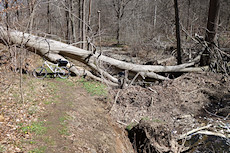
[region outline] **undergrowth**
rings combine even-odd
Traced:
[[[103,96],[107,96],[108,94],[107,90],[106,89],[106,85],[103,84],[99,82],[93,81],[87,81],[87,80],[83,78],[78,81],[78,82],[82,83],[83,87],[86,91],[92,95]]]

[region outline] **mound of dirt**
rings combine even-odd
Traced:
[[[155,132],[155,136],[150,136],[146,141],[151,141],[156,138],[156,135],[163,132],[165,136],[170,134],[177,136],[190,130],[212,121],[216,119],[214,118],[223,119],[223,122],[229,122],[230,102],[230,88],[229,83],[230,85],[229,77],[225,79],[222,75],[211,73],[187,73],[176,79],[164,82],[147,88],[143,88],[139,86],[134,86],[123,89],[118,89],[113,93],[116,100],[111,109],[112,116],[120,123],[129,127],[135,125],[133,131],[140,131],[136,133],[143,133],[142,136],[145,135],[148,137],[148,133],[154,133],[145,131],[150,128],[153,131],[159,128],[167,130],[161,131]],[[143,120],[149,121],[151,124],[147,126],[141,122]],[[167,148],[170,146],[162,143],[161,144]],[[208,121],[207,118],[213,118]],[[141,145],[144,145],[143,141]]]

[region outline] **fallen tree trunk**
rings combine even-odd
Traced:
[[[170,80],[167,78],[156,73],[161,72],[178,72],[185,71],[187,67],[193,66],[198,60],[199,62],[199,57],[195,60],[189,63],[182,64],[174,66],[147,65],[141,65],[129,63],[112,58],[97,53],[93,53],[90,51],[84,50],[77,47],[73,46],[57,41],[36,36],[26,33],[21,32],[14,30],[8,30],[4,27],[0,27],[1,39],[7,43],[22,45],[27,48],[27,49],[47,58],[51,61],[55,62],[58,59],[62,58],[67,57],[80,61],[99,73],[102,76],[98,77],[94,76],[92,73],[81,68],[75,66],[71,67],[71,71],[79,75],[87,75],[95,79],[106,82],[113,85],[117,85],[119,81],[114,77],[107,72],[100,68],[97,63],[104,62],[108,64],[112,65],[122,70],[128,70],[136,73],[140,72],[142,76],[162,80]],[[189,68],[189,71],[192,71],[191,68]],[[104,81],[108,79],[110,81]]]

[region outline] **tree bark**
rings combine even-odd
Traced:
[[[86,49],[86,4],[85,0],[82,0],[82,49]]]
[[[155,0],[155,1],[154,5],[155,3],[154,10],[154,23],[153,21],[154,32],[156,30],[157,16],[157,0]]]
[[[78,19],[79,17],[78,22],[78,32],[79,38],[78,36],[78,41],[82,41],[82,29],[81,31],[82,27],[82,21],[79,19],[82,19],[82,8],[81,10],[82,4],[81,5],[82,1],[83,0],[78,0]],[[80,44],[80,48],[82,48],[82,44]]]
[[[209,65],[211,61],[209,60],[211,59],[210,54],[210,50],[213,50],[217,40],[216,35],[218,27],[219,16],[220,8],[220,0],[210,0],[209,7],[209,12],[208,17],[207,28],[205,37],[205,41],[209,42],[208,43],[208,47],[210,48],[206,48],[206,49],[201,57],[200,66]]]
[[[50,6],[50,1],[48,1],[47,6],[47,16],[48,30],[48,34],[51,34],[51,19]]]
[[[187,13],[187,31],[191,31],[189,29],[190,25],[189,20],[190,22],[190,10],[191,0],[188,0],[188,4]],[[186,36],[186,40],[188,38],[187,34]]]
[[[175,15],[175,19],[176,31],[177,47],[177,62],[178,66],[180,64],[182,64],[181,53],[181,45],[180,32],[180,28],[179,17],[179,13],[178,4],[177,0],[174,0]]]
[[[4,3],[4,8],[6,11],[6,15],[5,13],[6,19],[6,27],[9,28],[9,13],[8,12],[9,4],[8,0],[5,0]]]
[[[71,0],[70,1],[71,5],[70,3],[71,7],[70,5],[71,9],[70,7],[71,10],[70,15],[71,19],[70,17],[71,23],[71,27],[72,37],[72,41],[75,43],[77,41],[76,36],[76,32],[75,17],[73,16],[73,12],[74,2],[75,1]]]
[[[210,0],[209,12],[208,19],[207,28],[205,38],[205,40],[209,42],[210,44],[215,43],[216,43],[216,34],[218,27],[219,16],[220,6],[220,0]]]
[[[34,20],[36,5],[36,1],[31,1],[33,2],[29,3],[30,7],[29,5],[30,11],[30,17],[29,28],[29,32],[31,35],[33,28]]]
[[[89,36],[91,24],[91,14],[92,4],[92,0],[89,0],[88,10],[89,8],[88,13],[88,20],[87,33]],[[90,43],[87,39],[87,50],[90,50],[90,45],[91,41]],[[93,44],[93,39],[92,42]]]
[[[69,0],[66,0],[65,3],[65,4],[67,7],[65,11],[66,23],[66,37],[67,43],[71,43],[71,37],[70,22],[70,5]]]

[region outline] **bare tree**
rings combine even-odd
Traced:
[[[82,0],[82,43],[83,41],[82,45],[82,49],[86,49],[86,0]]]
[[[40,3],[34,0],[31,1],[30,3],[28,0],[28,3],[30,15],[29,30],[30,33],[32,33],[34,21],[35,14],[36,4],[38,3]]]
[[[88,36],[89,34],[91,30],[90,31],[91,22],[91,18],[92,4],[92,0],[89,0],[88,9],[88,20],[87,24],[88,22],[87,31]],[[89,40],[89,38],[87,38],[87,50],[90,50],[90,43],[92,43],[88,41],[91,41],[93,42],[93,40]]]
[[[157,17],[157,8],[158,4],[157,6],[157,0],[155,0],[154,14],[154,21],[153,25],[154,23],[153,27],[154,25],[154,31],[156,29]]]
[[[175,15],[175,19],[176,31],[177,45],[177,63],[178,65],[182,63],[181,54],[181,45],[180,32],[180,28],[179,17],[179,13],[178,4],[177,0],[174,0]]]
[[[51,18],[50,5],[50,1],[48,1],[47,4],[47,18],[48,30],[48,34],[51,34]]]
[[[132,0],[112,0],[112,4],[116,14],[117,22],[117,27],[116,34],[117,44],[120,44],[120,32],[121,28],[120,30],[121,22],[122,18],[124,17],[125,9],[127,6]]]
[[[67,43],[71,43],[71,28],[70,25],[71,27],[70,19],[70,15],[71,9],[70,11],[71,7],[70,9],[70,4],[69,0],[65,0],[66,9],[65,10],[66,24],[66,37]]]
[[[208,21],[207,26],[206,32],[205,39],[208,43],[208,47],[204,52],[201,58],[200,64],[202,65],[200,66],[209,65],[210,63],[210,50],[214,49],[214,47],[216,44],[217,39],[216,35],[218,27],[219,18],[220,6],[220,0],[210,0],[209,7]]]
[[[75,18],[73,14],[74,12],[74,0],[70,0],[70,4],[71,2],[70,7],[71,7],[70,10],[71,10],[70,15],[71,19],[70,17],[71,22],[71,26],[72,36],[73,42],[76,42],[77,41],[76,36],[76,29]]]
[[[8,0],[4,0],[0,2],[4,3],[3,4],[2,6],[3,6],[5,11],[3,12],[7,12],[5,14],[5,19],[6,27],[9,28],[9,11],[8,13],[9,4]]]
[[[186,27],[187,25],[187,30],[189,31],[190,24],[189,20],[190,22],[190,12],[191,0],[188,0],[188,4],[187,13],[187,23]],[[186,34],[186,38],[187,40],[187,36]]]

